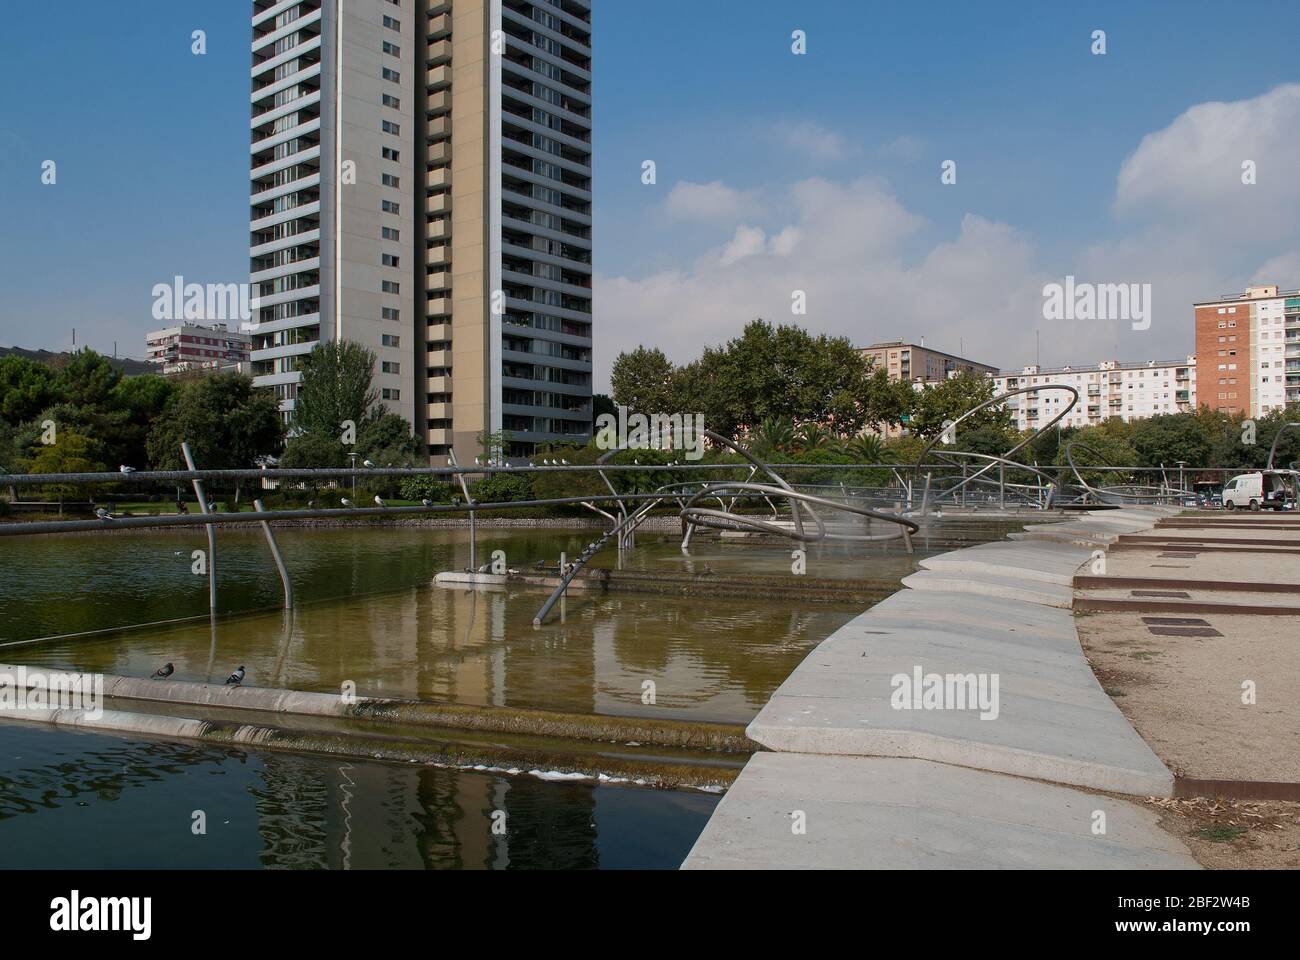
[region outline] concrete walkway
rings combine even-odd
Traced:
[[[756,753],[715,812],[684,867],[1195,867],[1189,853],[1157,827],[1153,814],[1129,802],[1083,791],[1169,796],[1173,776],[1132,728],[1098,683],[1080,647],[1069,605],[1071,576],[1098,545],[1149,527],[1167,511],[1104,511],[1026,532],[1058,534],[974,547],[926,560],[900,591],[843,627],[816,648],[782,685],[748,728],[749,737],[776,753]],[[808,834],[792,833],[791,812],[807,812]],[[1107,833],[1094,833],[1091,818],[1097,809],[1106,813]]]
[[[1158,828],[1156,813],[1128,802],[1043,783],[916,760],[757,753],[722,800],[683,865],[683,869],[1196,869],[1197,865],[1181,843]],[[806,833],[796,833],[796,814],[801,812]]]

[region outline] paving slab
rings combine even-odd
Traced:
[[[720,802],[683,865],[683,869],[1198,869],[1185,845],[1159,828],[1155,812],[1127,801],[1060,786],[918,760],[756,753]],[[805,833],[795,833],[793,814],[802,811]],[[1105,814],[1105,833],[1093,833],[1098,811]]]
[[[951,591],[907,591],[893,596],[839,629],[811,653],[782,684],[748,727],[748,737],[772,750],[805,753],[918,758],[1133,795],[1171,795],[1173,776],[1139,737],[1100,686],[1081,651],[1070,612],[1038,604]],[[897,689],[912,689],[934,675],[964,679],[953,683],[947,703],[906,710]],[[980,709],[976,703],[981,678],[985,704],[995,703],[996,709]]]
[[[1002,541],[976,546],[922,559],[919,564],[922,568],[943,573],[1009,573],[1029,580],[1071,586],[1078,567],[1092,555],[1090,550],[1070,544],[1043,541],[1023,543]]]
[[[1071,587],[1029,578],[1017,573],[1000,572],[994,567],[986,566],[980,569],[923,569],[902,579],[903,586],[918,591],[953,593],[973,593],[1007,600],[1027,602],[1068,609],[1072,604],[1073,594]]]

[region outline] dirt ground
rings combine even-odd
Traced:
[[[1194,857],[1202,866],[1212,869],[1300,869],[1300,803],[1282,802],[1260,803],[1236,800],[1148,798],[1145,802],[1161,814],[1160,826],[1185,842]]]
[[[1100,683],[1151,748],[1177,776],[1189,778],[1300,782],[1300,618],[1187,613],[1204,620],[1221,633],[1221,637],[1155,637],[1136,613],[1078,613],[1075,617],[1082,645]],[[1215,868],[1300,868],[1300,803],[1199,799],[1183,800],[1148,799],[1162,811],[1162,826],[1183,839],[1201,864]],[[1254,703],[1249,698],[1243,684],[1253,685]]]

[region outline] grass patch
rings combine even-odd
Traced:
[[[1241,838],[1248,832],[1245,826],[1212,825],[1196,831],[1191,835],[1205,841],[1215,843],[1225,843],[1234,841]]]

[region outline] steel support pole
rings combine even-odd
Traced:
[[[210,610],[214,614],[217,610],[216,559],[215,527],[211,524],[205,524],[208,544],[208,552],[207,565],[209,580]],[[207,516],[210,512],[202,481],[195,479],[193,485],[201,514]],[[192,472],[197,470],[193,456],[187,441],[182,443],[181,447],[188,469]]]
[[[292,609],[294,605],[291,581],[285,565],[272,529],[268,522],[262,520],[261,525],[282,583],[284,598],[284,605],[286,610]],[[265,512],[264,505],[260,499],[255,499],[254,504],[256,512],[260,514]]]

